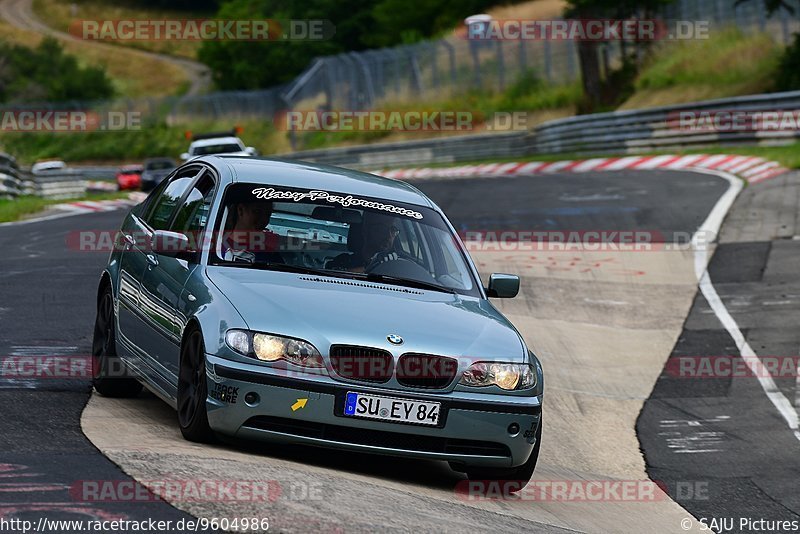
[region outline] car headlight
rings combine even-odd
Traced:
[[[282,360],[304,367],[317,368],[325,368],[324,362],[319,352],[312,344],[302,340],[260,333],[252,333],[241,330],[231,330],[226,333],[226,342],[235,351],[262,361],[271,362]]]
[[[527,364],[493,363],[489,362],[476,362],[464,371],[459,384],[476,387],[482,387],[495,385],[505,390],[515,390],[528,389],[534,387],[537,381],[535,368]]]

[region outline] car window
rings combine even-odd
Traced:
[[[154,188],[147,197],[136,209],[136,215],[140,216],[143,218],[150,210],[155,202],[161,195],[163,191],[170,182],[170,180],[165,179]]]
[[[213,177],[207,170],[186,197],[178,211],[171,229],[174,231],[189,234],[195,234],[203,231],[207,225],[208,216],[214,196],[215,184]]]
[[[426,267],[430,272],[434,271],[420,241],[421,229],[418,223],[410,221],[402,221],[397,238],[397,247],[405,253],[409,257]]]
[[[198,168],[191,168],[180,173],[168,183],[150,207],[145,218],[146,223],[154,230],[165,230],[169,228],[172,217],[179,204],[181,199],[193,182],[198,172]]]

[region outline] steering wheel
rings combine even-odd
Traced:
[[[406,258],[397,258],[397,259],[382,262],[370,267],[369,269],[365,269],[365,273],[370,274],[382,275],[415,280],[432,282],[436,282],[435,278],[423,267],[416,262]]]

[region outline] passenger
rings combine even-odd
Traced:
[[[278,252],[280,245],[280,240],[278,235],[266,229],[273,211],[273,203],[266,201],[255,201],[253,202],[241,202],[231,205],[229,211],[229,228],[222,237],[221,249],[222,259],[227,261],[266,262],[283,262]]]

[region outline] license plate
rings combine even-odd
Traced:
[[[385,397],[353,392],[348,392],[345,397],[344,416],[374,419],[402,423],[410,423],[436,426],[439,421],[441,403]]]

